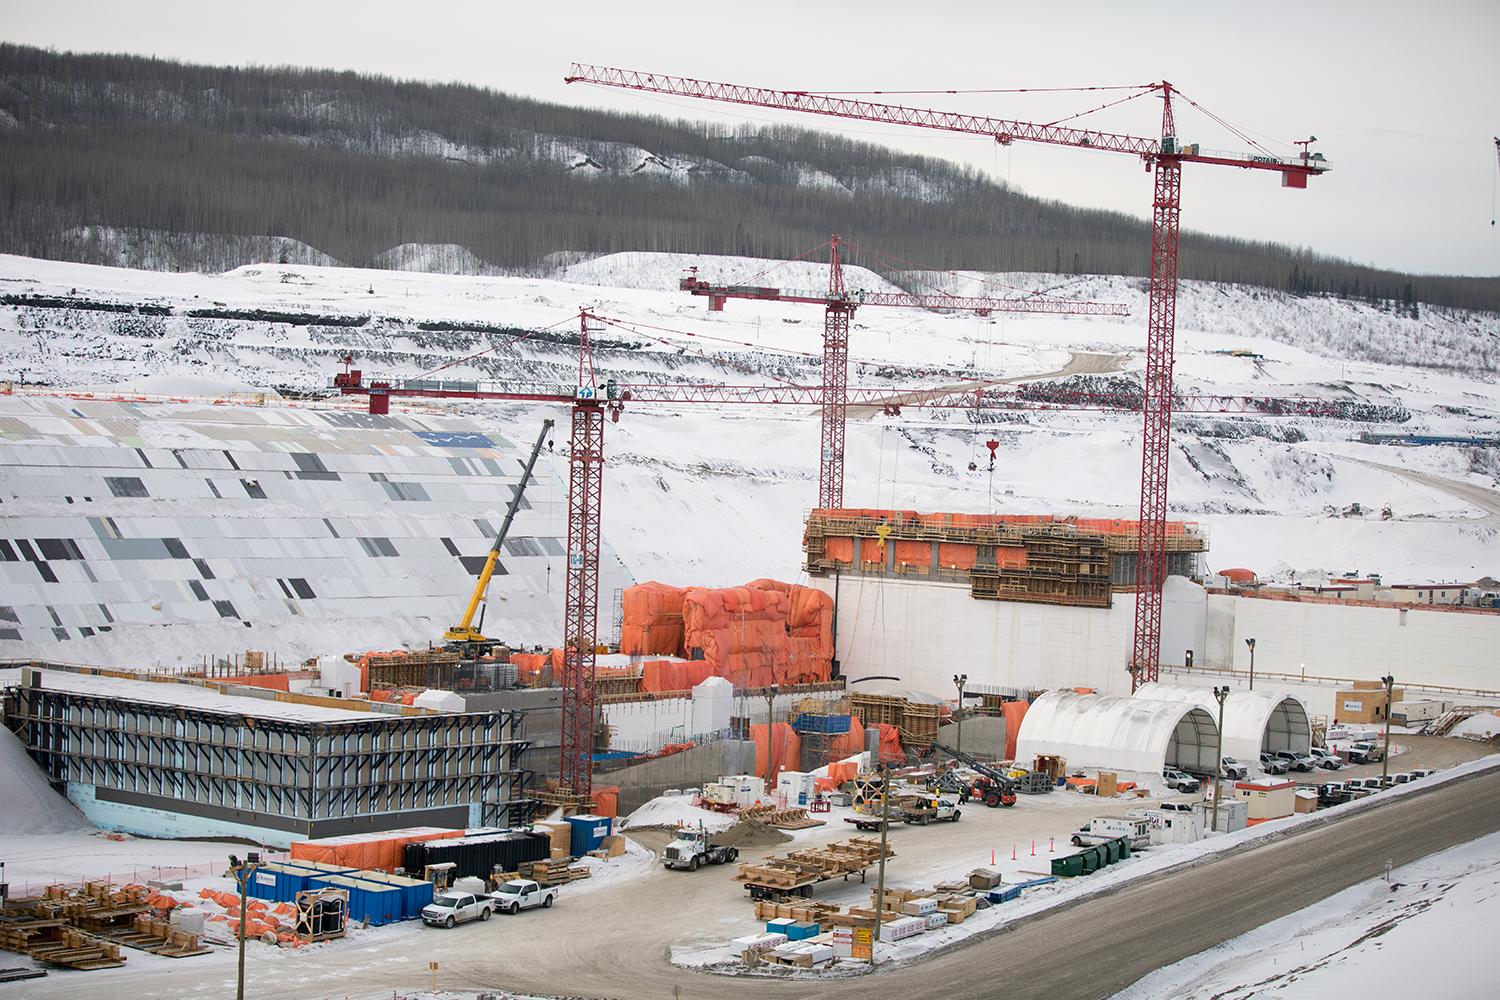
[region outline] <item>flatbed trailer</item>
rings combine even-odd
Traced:
[[[785,856],[769,858],[757,865],[740,864],[735,880],[744,884],[752,899],[780,901],[789,898],[808,898],[817,884],[837,878],[844,880],[857,873],[865,883],[868,869],[879,863],[882,849],[879,840],[852,837],[847,843],[832,843],[820,848],[793,851]],[[886,846],[884,855],[887,860],[896,854]]]

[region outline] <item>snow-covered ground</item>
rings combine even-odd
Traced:
[[[1500,833],[1495,833],[1392,870],[1388,876],[1367,881],[1227,942],[1152,973],[1115,996],[1113,1000],[1210,1000],[1240,1000],[1269,995],[1288,1000],[1402,995],[1410,986],[1428,997],[1481,999],[1496,995],[1495,974],[1486,958],[1500,910]]]
[[[676,287],[689,265],[711,280],[815,288],[825,281],[818,263],[639,253],[611,255],[563,265],[554,278],[471,276],[266,264],[214,275],[138,271],[0,256],[0,292],[170,307],[175,315],[157,316],[23,306],[0,310],[0,378],[62,386],[116,386],[199,395],[250,389],[321,390],[349,351],[365,373],[409,378],[446,364],[442,378],[575,383],[579,307],[588,307],[610,321],[593,330],[595,377],[634,382],[818,383],[823,322],[816,306],[732,300],[721,314]],[[1500,391],[1492,358],[1500,316],[1424,308],[1419,320],[1361,302],[1296,298],[1259,289],[1185,281],[1179,313],[1176,371],[1180,391],[1248,395],[1309,395],[1406,411],[1404,422],[1182,415],[1174,420],[1170,516],[1202,522],[1212,535],[1208,567],[1249,566],[1264,578],[1313,579],[1358,568],[1393,581],[1500,577],[1500,449],[1392,446],[1360,442],[1365,431],[1500,436]],[[760,576],[798,578],[804,514],[815,504],[820,425],[815,407],[632,405],[606,430],[605,536],[637,578],[724,586]],[[928,510],[1035,512],[1134,517],[1138,506],[1139,425],[1130,414],[935,410],[907,406],[899,417],[852,410],[846,446],[845,505]],[[1144,297],[1135,279],[1040,275],[990,275],[951,284],[971,294],[1056,287],[1056,294],[1128,303],[1130,318],[997,314],[987,317],[867,307],[857,312],[851,336],[850,384],[891,388],[1032,379],[1067,370],[1136,380],[1144,363]],[[522,429],[557,407],[468,402],[453,404],[485,427]],[[1390,504],[1394,518],[1331,516],[1356,501],[1368,510]],[[301,321],[243,318],[249,309],[303,314]],[[881,278],[851,266],[850,287],[879,287]],[[1001,442],[993,473],[983,442]]]

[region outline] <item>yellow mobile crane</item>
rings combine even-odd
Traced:
[[[555,421],[551,419],[546,419],[528,460],[491,549],[477,580],[476,585],[460,622],[446,630],[443,636],[447,650],[469,656],[479,656],[489,653],[500,641],[483,636],[481,629],[473,624],[476,612],[484,599],[511,524],[518,509],[544,442]]]

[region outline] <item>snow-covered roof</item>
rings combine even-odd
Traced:
[[[1306,706],[1295,696],[1283,690],[1233,690],[1225,700],[1223,715],[1224,738],[1223,755],[1253,763],[1261,752],[1289,751],[1307,753],[1311,745],[1311,731]],[[1218,719],[1218,704],[1209,688],[1149,683],[1138,688],[1135,698],[1195,705]]]
[[[1041,754],[1062,756],[1069,767],[1102,768],[1159,776],[1164,766],[1179,766],[1204,771],[1214,770],[1217,745],[1217,731],[1213,716],[1192,704],[1127,697],[1113,697],[1056,690],[1047,692],[1032,703],[1023,720],[1017,743],[1017,758],[1024,761]]]
[[[370,712],[340,709],[240,695],[224,694],[215,689],[186,683],[144,681],[37,668],[44,689],[163,705],[193,708],[209,711],[288,721],[311,722],[368,721],[385,717]],[[20,683],[20,670],[4,671],[0,683]]]

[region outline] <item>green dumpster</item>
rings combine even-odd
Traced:
[[[1085,873],[1092,873],[1103,867],[1105,862],[1102,857],[1102,853],[1098,847],[1091,847],[1084,850],[1081,854],[1083,865],[1083,869]]]
[[[1128,837],[1122,837],[1120,840],[1120,847],[1121,849],[1120,856],[1122,860],[1131,857],[1132,851],[1130,841]]]
[[[1105,855],[1104,865],[1114,864],[1119,861],[1121,857],[1120,850],[1120,841],[1117,839],[1112,839],[1101,845]]]
[[[1053,875],[1059,877],[1075,877],[1084,874],[1084,865],[1081,853],[1053,859],[1051,865]]]

